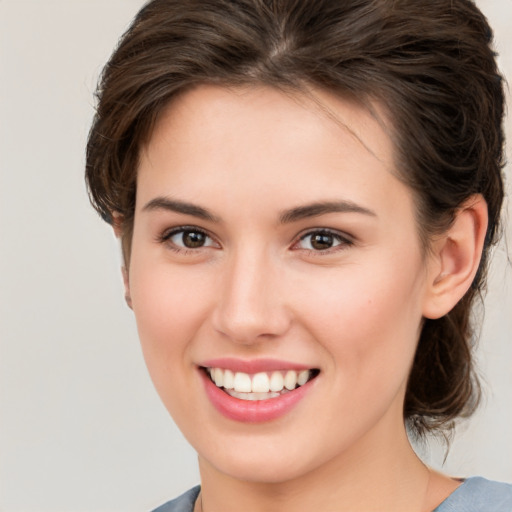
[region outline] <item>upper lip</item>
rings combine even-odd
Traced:
[[[251,374],[262,372],[285,370],[294,370],[299,371],[312,369],[312,366],[289,361],[274,359],[261,359],[245,360],[227,357],[225,358],[218,358],[202,361],[198,366],[209,368],[218,368],[227,369],[236,372],[241,372]]]

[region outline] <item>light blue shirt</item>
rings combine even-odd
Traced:
[[[467,479],[445,500],[432,512],[512,512],[512,485],[488,480],[481,477],[472,477]],[[200,491],[200,487],[196,486],[177,498],[157,508],[152,512],[193,512],[194,504]]]
[[[473,477],[467,479],[447,498],[432,512],[512,512],[512,485],[500,482],[490,481],[481,477]]]

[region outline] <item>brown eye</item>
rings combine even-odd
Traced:
[[[296,246],[296,248],[319,252],[322,251],[326,251],[337,247],[342,248],[345,246],[353,245],[350,239],[344,237],[340,234],[328,231],[320,230],[322,231],[314,231],[302,236]]]
[[[204,233],[191,231],[184,231],[182,234],[182,243],[185,247],[190,248],[195,248],[204,246],[206,240],[206,236]]]
[[[333,246],[335,241],[333,235],[320,233],[319,234],[315,234],[311,236],[310,243],[313,249],[318,250],[325,250],[330,248]]]
[[[178,249],[198,249],[206,247],[216,246],[215,242],[205,233],[197,229],[187,229],[181,228],[173,231],[164,237],[163,240],[169,242]]]

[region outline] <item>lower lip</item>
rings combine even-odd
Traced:
[[[277,397],[265,400],[251,401],[239,399],[231,396],[221,389],[216,386],[207,375],[204,370],[200,369],[200,374],[204,384],[206,393],[208,397],[214,406],[221,414],[230,419],[235,421],[249,423],[258,423],[267,422],[283,416],[289,412],[306,394],[310,388],[314,379],[290,392],[284,394]]]

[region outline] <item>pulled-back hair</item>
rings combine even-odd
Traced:
[[[496,238],[503,195],[502,171],[503,163],[503,90],[492,47],[492,32],[484,16],[471,0],[153,0],[145,5],[121,40],[103,72],[97,93],[98,105],[87,148],[86,177],[93,205],[106,221],[112,222],[114,211],[122,221],[123,252],[128,266],[136,196],[136,182],[139,150],[150,136],[157,117],[175,96],[199,84],[242,85],[265,85],[285,90],[305,91],[306,87],[315,87],[358,99],[364,106],[375,100],[383,107],[392,126],[390,135],[395,145],[396,174],[415,194],[418,229],[426,251],[431,236],[448,229],[458,208],[474,194],[482,194],[488,205],[489,223],[480,269],[470,289],[453,310],[440,319],[425,319],[408,384],[404,406],[404,418],[417,434],[449,429],[457,417],[470,415],[478,403],[480,391],[472,360],[473,330],[471,320],[472,304],[485,285],[487,254]]]

